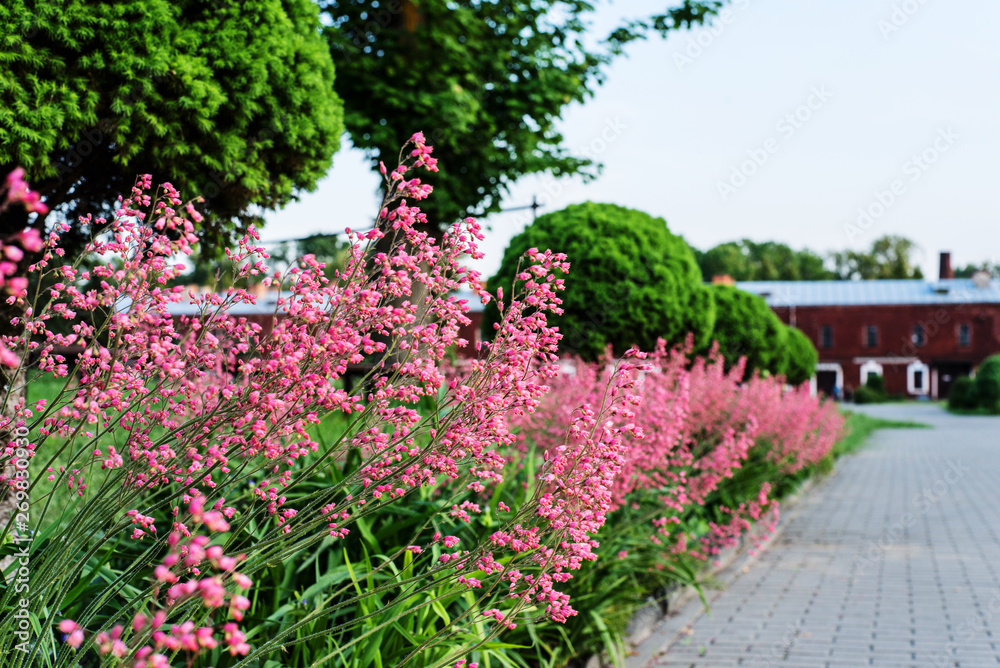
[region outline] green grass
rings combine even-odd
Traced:
[[[865,444],[871,434],[878,429],[901,428],[931,428],[927,424],[911,421],[889,420],[871,416],[866,414],[844,411],[846,419],[846,435],[835,444],[833,451],[834,457],[839,457],[857,450]]]
[[[968,416],[995,416],[1000,415],[1000,408],[994,409],[984,406],[979,406],[972,408],[962,408],[952,407],[945,403],[944,406],[949,413],[957,415]]]

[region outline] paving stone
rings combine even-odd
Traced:
[[[713,601],[711,614],[695,619],[691,635],[672,645],[654,665],[705,668],[734,665],[768,667],[908,666],[916,668],[1000,666],[1000,491],[1000,418],[951,416],[936,405],[915,403],[858,407],[866,412],[891,419],[914,420],[932,424],[933,429],[876,431],[868,448],[838,462],[836,474],[811,492],[770,548]]]

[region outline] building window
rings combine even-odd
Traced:
[[[862,365],[860,371],[860,380],[862,385],[867,385],[869,377],[873,375],[878,376],[883,376],[883,366],[874,360],[867,360]]]
[[[930,370],[927,365],[919,361],[916,361],[907,366],[907,390],[910,395],[926,395],[929,391],[929,374]]]
[[[868,325],[866,328],[866,346],[870,348],[877,347],[878,343],[878,327],[874,325]]]
[[[919,324],[913,327],[912,341],[915,346],[920,347],[924,346],[926,342],[926,338],[925,331],[923,326]]]
[[[830,325],[822,325],[820,334],[821,342],[821,347],[825,349],[833,348],[833,327]]]
[[[958,342],[960,347],[968,347],[971,343],[971,328],[969,324],[964,323],[959,325],[958,334]]]

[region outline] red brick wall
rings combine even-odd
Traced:
[[[468,341],[468,345],[458,349],[458,356],[465,358],[475,358],[478,354],[475,347],[476,342],[482,340],[481,331],[483,316],[483,312],[478,311],[465,314],[471,322],[469,324],[460,326],[459,331],[459,336]]]
[[[871,306],[778,307],[775,311],[783,321],[797,326],[810,338],[818,350],[821,363],[840,363],[844,373],[844,390],[853,391],[861,384],[859,358],[881,358],[887,391],[892,394],[907,394],[907,364],[914,357],[934,369],[944,369],[946,364],[969,364],[974,367],[990,355],[1000,352],[1000,304],[956,304],[950,305]],[[825,324],[833,327],[833,346],[826,349],[821,346],[821,328]],[[964,323],[970,325],[971,335],[970,346],[959,346],[959,326]],[[918,348],[912,341],[913,327],[918,324],[924,325],[925,344]],[[878,329],[878,346],[866,346],[866,327],[874,324]],[[890,359],[899,360],[898,364],[886,363]]]

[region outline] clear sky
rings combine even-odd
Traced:
[[[569,148],[604,162],[603,176],[591,183],[540,176],[521,179],[506,199],[505,206],[527,205],[536,194],[548,212],[584,200],[617,203],[666,218],[670,229],[701,249],[732,239],[776,240],[822,252],[848,247],[863,248],[883,234],[907,235],[921,246],[919,261],[927,276],[936,276],[938,251],[952,250],[955,265],[1000,259],[1000,217],[997,209],[1000,145],[1000,2],[992,0],[732,0],[726,18],[713,26],[635,44],[610,68],[607,82],[590,101],[567,110],[562,126]],[[266,241],[366,224],[375,210],[377,181],[360,152],[347,145],[335,156],[333,169],[316,192],[270,216],[261,235]],[[530,222],[530,214],[508,213],[488,217],[487,257],[476,266],[488,276],[497,267],[508,240]],[[648,14],[669,0],[621,0],[598,13],[594,28],[601,34],[624,16]]]

